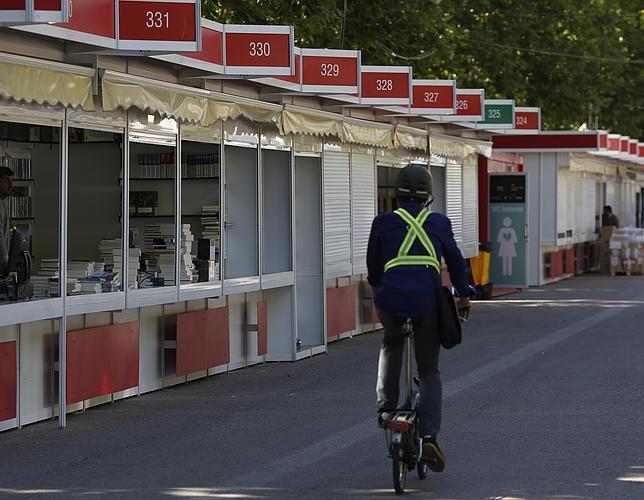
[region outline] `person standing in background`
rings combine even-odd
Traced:
[[[617,228],[619,227],[619,221],[618,217],[614,214],[610,205],[603,206],[602,219],[602,227],[609,226],[613,226]]]
[[[14,172],[9,168],[4,166],[0,166],[0,276],[5,275],[8,263],[10,242],[11,242],[11,226],[9,204],[9,200],[13,192],[13,184]]]

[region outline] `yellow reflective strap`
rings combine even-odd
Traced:
[[[405,256],[401,257],[397,257],[387,262],[384,269],[386,271],[394,267],[405,265],[417,266],[419,265],[430,266],[434,267],[440,274],[440,265],[437,259],[433,258],[429,256]]]
[[[398,257],[404,256],[408,254],[414,242],[417,237],[416,231],[413,230],[413,217],[405,210],[400,208],[393,212],[403,219],[409,226],[408,231],[398,251]]]
[[[416,237],[418,238],[423,246],[430,256],[436,258],[436,252],[433,244],[422,226],[429,215],[429,211],[424,209],[419,214],[417,219],[414,219],[405,209],[398,209],[394,212],[401,217],[410,227],[410,228],[398,252],[398,257],[407,255],[411,248]]]

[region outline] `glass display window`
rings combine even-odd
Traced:
[[[276,127],[261,125],[261,139],[262,221],[262,275],[287,272],[293,270],[292,253],[292,197],[293,187],[291,143],[290,137],[281,137]]]
[[[135,112],[128,113],[129,123],[129,172],[127,185],[128,189],[128,243],[127,268],[127,288],[131,290],[176,287],[181,280],[187,279],[187,272],[178,266],[176,256],[181,246],[180,240],[187,231],[182,225],[177,223],[178,178],[179,179],[176,136],[178,129],[177,121],[155,115],[149,115]]]
[[[224,205],[225,213],[223,222],[224,228],[224,280],[235,280],[243,278],[256,278],[259,284],[259,244],[258,199],[258,156],[259,134],[258,125],[243,119],[224,122]]]
[[[60,297],[59,271],[60,267],[61,154],[61,142],[62,110],[14,104],[0,98],[0,304],[4,304]]]
[[[68,292],[70,296],[101,294],[123,291],[125,285],[123,265],[122,193],[123,179],[123,141],[124,133],[98,129],[69,127],[68,166],[67,266]]]
[[[200,289],[209,284],[219,283],[221,279],[221,152],[221,123],[208,127],[201,127],[189,125],[181,125],[181,252],[179,256],[180,284],[188,289]]]

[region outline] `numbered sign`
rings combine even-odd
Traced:
[[[412,68],[405,66],[361,66],[361,73],[360,96],[360,104],[371,105],[396,105],[409,106],[411,102],[411,94]]]
[[[175,52],[200,50],[201,34],[200,0],[118,0],[117,7],[117,48],[121,50],[131,50],[170,51]]]
[[[484,120],[477,125],[477,128],[486,129],[510,129],[514,128],[515,119],[514,118],[514,100],[494,99],[491,100],[487,99],[484,102]]]
[[[629,154],[632,155],[638,155],[638,140],[636,139],[630,139],[629,142]]]
[[[644,143],[638,143],[638,155],[640,158],[644,158]]]
[[[622,153],[628,153],[629,147],[629,141],[630,137],[628,136],[622,136],[620,137],[619,146],[619,152]]]
[[[193,52],[181,52],[177,54],[166,54],[153,57],[184,66],[206,71],[211,74],[224,74],[224,57],[223,53],[224,39],[224,25],[219,23],[201,18],[201,50]]]
[[[225,25],[224,33],[225,39],[225,73],[239,75],[258,75],[291,76],[295,73],[294,41],[294,28],[290,26],[263,26]]]
[[[541,112],[539,107],[516,107],[515,111],[514,128],[518,130],[541,130]]]
[[[116,24],[115,20],[117,0],[68,0],[68,21],[63,23],[24,26],[15,28],[25,31],[108,49],[116,49]]]
[[[66,22],[68,19],[69,5],[67,0],[0,0],[0,25],[11,25],[29,23],[43,23]]]
[[[606,150],[608,147],[608,133],[605,131],[599,131],[599,148],[602,150]]]
[[[413,80],[412,85],[412,101],[411,114],[426,115],[451,115],[456,113],[456,82],[453,80]]]
[[[361,55],[360,51],[321,49],[302,49],[302,92],[323,93],[358,94],[360,90],[360,61]]]
[[[622,137],[618,134],[609,134],[608,137],[608,150],[613,151],[619,152],[620,137]]]
[[[456,113],[457,114],[445,117],[445,121],[469,121],[474,122],[482,120],[483,118],[484,89],[456,89]]]

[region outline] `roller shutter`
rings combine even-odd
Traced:
[[[461,164],[447,160],[446,171],[446,215],[451,220],[454,236],[459,248],[463,249],[463,181]]]
[[[478,178],[476,156],[472,155],[464,159],[463,172],[463,212],[462,233],[463,243],[462,250],[464,258],[469,258],[478,255]]]
[[[351,254],[351,202],[349,154],[342,152],[334,152],[324,151],[324,203],[325,245],[325,270],[327,279],[342,276],[348,276],[352,275]]]
[[[351,191],[352,213],[352,234],[353,238],[352,251],[353,275],[367,273],[366,260],[367,248],[371,225],[376,211],[375,157],[370,155],[352,153],[351,158]]]

